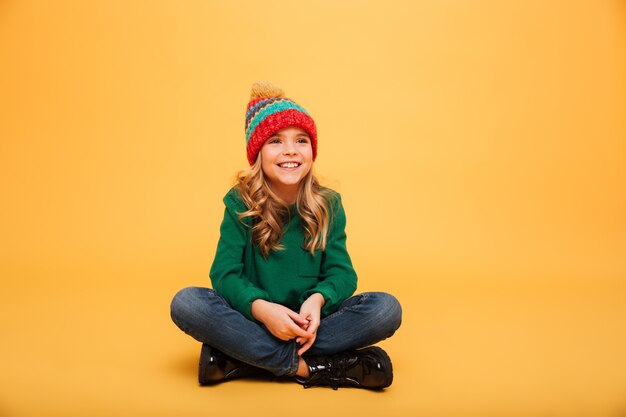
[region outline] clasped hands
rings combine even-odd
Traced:
[[[300,356],[312,346],[316,337],[316,333],[320,323],[320,311],[325,302],[324,297],[319,293],[314,293],[301,305],[300,312],[298,313],[280,304],[274,303],[261,299],[253,300],[251,313],[254,317],[265,325],[270,332],[276,337],[286,341],[296,338],[296,341],[302,345],[298,352]]]

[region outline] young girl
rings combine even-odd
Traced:
[[[316,385],[380,389],[391,385],[393,377],[391,360],[381,348],[370,345],[392,336],[401,324],[402,309],[396,298],[384,292],[366,292],[356,295],[357,277],[346,248],[346,219],[340,194],[320,185],[313,172],[313,164],[317,155],[316,125],[308,112],[294,101],[286,97],[281,89],[266,81],[253,84],[245,122],[247,158],[252,168],[238,174],[237,184],[224,196],[225,211],[215,257],[210,270],[212,288],[188,287],[177,292],[171,303],[171,318],[180,329],[202,343],[199,368],[199,383],[205,385],[239,377],[267,375],[282,376],[295,380],[306,388]]]

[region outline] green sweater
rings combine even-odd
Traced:
[[[357,277],[346,248],[345,214],[339,193],[333,192],[330,204],[331,219],[325,252],[316,248],[314,257],[304,247],[304,230],[295,204],[290,206],[291,220],[286,224],[281,244],[286,248],[281,251],[271,251],[268,260],[264,258],[257,246],[252,244],[250,228],[243,225],[236,214],[248,210],[234,186],[224,197],[225,213],[220,229],[220,236],[214,260],[210,270],[210,277],[213,288],[228,301],[231,306],[249,319],[260,324],[251,314],[251,305],[254,300],[261,299],[280,304],[298,312],[301,305],[311,294],[319,293],[326,299],[321,311],[322,318],[335,312],[341,303],[355,292],[357,284]],[[241,220],[251,227],[251,218],[247,217]]]

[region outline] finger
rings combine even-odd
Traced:
[[[310,333],[316,333],[319,327],[320,321],[318,320],[314,320],[310,322],[308,327],[306,330]]]
[[[293,336],[300,336],[304,338],[306,338],[310,337],[310,334],[305,330],[297,326],[293,323],[290,326],[290,328],[293,334]]]
[[[313,337],[306,342],[298,352],[298,355],[301,356],[313,345],[315,338],[316,337]]]
[[[304,325],[304,324],[308,323],[308,321],[300,316],[299,314],[291,310],[287,309],[287,313],[292,320],[300,325]]]

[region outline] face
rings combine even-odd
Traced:
[[[282,198],[291,203],[295,202],[301,180],[307,175],[312,166],[312,148],[310,136],[302,129],[295,127],[287,127],[276,132],[267,139],[260,151],[263,172],[272,190]],[[296,163],[284,166],[288,162]]]

